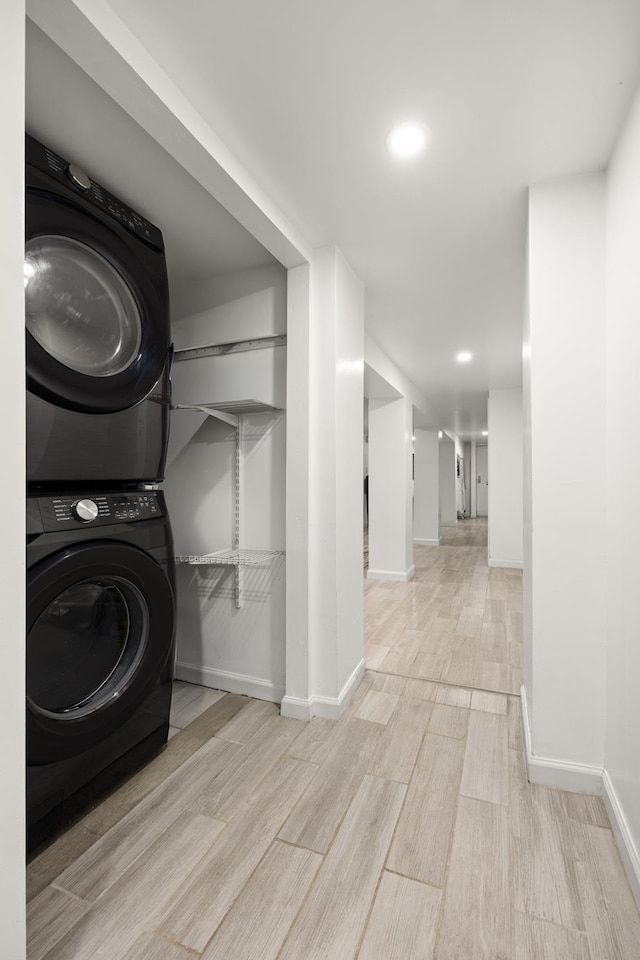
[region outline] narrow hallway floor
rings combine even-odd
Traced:
[[[527,783],[518,698],[369,671],[340,721],[314,720],[308,724],[280,717],[275,704],[225,694],[175,735],[164,751],[29,865],[29,960],[251,960],[639,960],[640,920],[600,798],[550,790]]]
[[[487,519],[462,520],[454,527],[443,527],[443,545],[434,547],[416,546],[414,551],[416,571],[411,582],[365,580],[365,655],[368,668],[392,674],[417,677],[493,691],[518,694],[522,683],[522,571],[514,569],[490,568],[487,561]]]

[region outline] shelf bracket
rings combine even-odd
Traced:
[[[210,416],[214,417],[232,426],[237,430],[239,426],[240,416],[216,409],[215,407],[195,404],[177,404],[172,408],[175,410],[187,410],[198,411]]]

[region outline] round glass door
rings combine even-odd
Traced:
[[[27,694],[32,708],[39,714],[60,720],[72,720],[96,711],[117,697],[127,686],[142,660],[149,634],[149,614],[147,604],[137,587],[122,578],[88,578],[69,586],[51,601],[35,620],[29,633],[27,645]]]
[[[42,348],[53,358],[77,373],[100,378],[112,377],[126,370],[138,356],[142,339],[142,320],[135,298],[127,282],[109,261],[95,250],[80,241],[56,235],[46,235],[33,238],[26,243],[24,269],[26,320],[27,329]]]

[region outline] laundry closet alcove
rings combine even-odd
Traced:
[[[275,265],[212,278],[179,298],[194,311],[173,323],[176,358],[173,368],[173,408],[165,490],[173,527],[177,564],[177,637],[176,678],[280,703],[285,689],[285,555],[286,353],[286,270]]]

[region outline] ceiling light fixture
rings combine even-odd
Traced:
[[[396,156],[405,158],[414,156],[422,150],[427,141],[427,130],[423,126],[409,121],[398,124],[388,134],[386,140],[387,147],[390,152]]]
[[[442,439],[443,437],[443,431],[440,430],[438,434],[439,439]]]
[[[462,363],[466,363],[472,360],[472,356],[471,352],[464,351],[457,354],[456,358],[458,362]]]
[[[482,436],[488,436],[488,431],[482,431]]]

